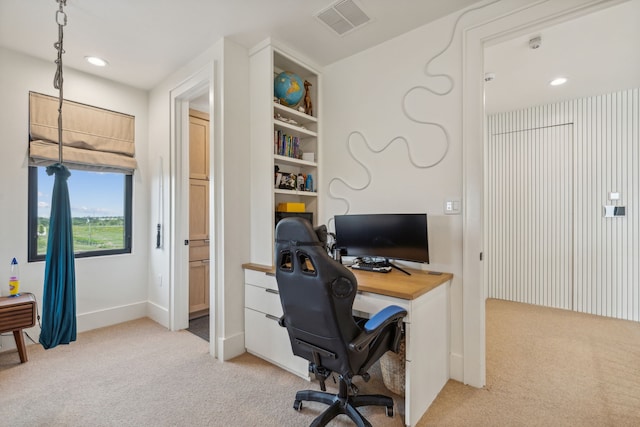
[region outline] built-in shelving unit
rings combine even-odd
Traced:
[[[314,225],[318,224],[319,173],[321,137],[320,118],[318,114],[321,101],[319,96],[320,92],[321,78],[317,67],[311,65],[299,56],[276,45],[269,39],[250,51],[251,131],[251,155],[252,208],[251,212],[252,236],[252,261],[269,265],[273,262],[273,249],[275,222],[275,211],[280,203],[296,202],[305,204],[305,212],[312,214]],[[302,106],[304,102],[292,107],[281,104],[274,96],[274,78],[283,71],[292,72],[311,84],[309,92],[313,105],[312,114],[307,114]],[[276,172],[283,174],[292,174],[305,177],[311,175],[313,183],[311,190],[297,183],[295,189],[279,188]],[[278,138],[283,135],[295,142],[295,149],[285,150],[278,150]],[[311,152],[313,159],[308,159]],[[307,153],[305,159],[301,158]]]

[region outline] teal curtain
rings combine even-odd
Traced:
[[[53,348],[59,344],[68,344],[76,339],[76,306],[75,283],[75,268],[71,212],[67,179],[71,175],[69,171],[64,165],[58,163],[47,167],[47,175],[55,175],[52,199],[46,259],[42,309],[42,326],[39,341],[45,349]]]

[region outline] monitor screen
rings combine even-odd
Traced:
[[[358,214],[356,215],[338,215],[334,216],[337,247],[343,250],[347,256],[366,257],[381,257],[387,259],[395,259],[426,263],[429,263],[429,254],[427,232],[427,214]]]

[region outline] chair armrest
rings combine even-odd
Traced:
[[[349,348],[354,351],[361,351],[369,345],[380,333],[385,327],[393,323],[398,323],[407,315],[407,311],[399,306],[392,305],[385,308],[377,313],[365,323],[363,332],[358,335],[349,345]]]

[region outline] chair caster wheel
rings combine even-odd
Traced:
[[[390,418],[392,418],[394,414],[394,411],[392,406],[387,406],[386,409],[386,416]]]
[[[302,408],[302,401],[298,400],[295,400],[293,406],[293,407],[296,411],[300,411]]]

